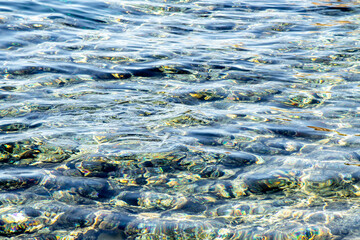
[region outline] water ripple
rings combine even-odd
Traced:
[[[359,68],[359,2],[351,0],[327,1],[279,0],[275,1],[155,0],[124,1],[48,0],[0,1],[0,191],[0,235],[5,239],[196,239],[352,239],[359,235],[358,225],[360,186]]]

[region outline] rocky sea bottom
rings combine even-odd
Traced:
[[[288,0],[264,1],[231,0],[227,1],[209,0],[121,0],[23,0],[0,2],[0,239],[17,240],[112,240],[116,239],[157,240],[294,240],[357,239],[360,234],[360,45],[360,3],[355,0],[318,0],[312,1]]]
[[[344,239],[348,235],[353,236],[359,233],[359,207],[360,183],[359,156],[355,150],[346,154],[340,149],[336,152],[334,146],[327,147],[317,144],[300,145],[292,141],[265,138],[255,141],[237,140],[225,151],[221,152],[216,148],[223,140],[219,137],[212,137],[213,141],[194,148],[185,145],[171,146],[169,150],[165,145],[157,152],[119,150],[119,143],[110,143],[91,146],[98,151],[72,149],[63,144],[41,139],[1,144],[1,154],[4,167],[0,169],[1,236],[16,239],[221,239]],[[266,161],[256,152],[261,150],[277,156]],[[235,150],[239,147],[244,148],[249,152]]]

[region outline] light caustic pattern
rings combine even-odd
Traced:
[[[20,1],[0,1],[0,213],[0,239],[42,240],[47,239],[211,239],[215,240],[292,239],[353,239],[359,235],[360,209],[360,90],[359,1],[343,0],[294,1],[290,0],[267,1],[159,0],[149,1],[24,0]]]

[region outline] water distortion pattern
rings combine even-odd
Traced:
[[[360,2],[356,0],[278,0],[274,1],[226,0],[92,0],[2,0],[0,4],[0,239],[35,240],[109,240],[117,239],[150,240],[223,240],[354,239],[360,235],[360,18]]]

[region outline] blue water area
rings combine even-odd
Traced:
[[[63,239],[91,240],[132,239],[246,240],[261,239],[354,239],[359,236],[360,190],[360,3],[356,0],[293,0],[259,1],[237,0],[220,1],[208,0],[7,0],[0,3],[0,239],[42,240]]]

